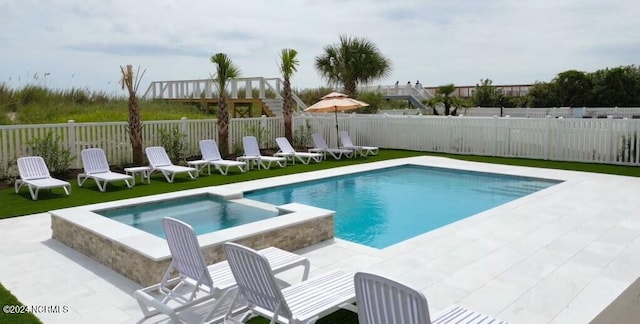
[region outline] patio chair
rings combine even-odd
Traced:
[[[261,155],[257,141],[256,137],[252,136],[244,136],[243,139],[243,143],[244,155],[237,158],[240,161],[244,161],[248,164],[257,164],[259,170],[261,167],[265,169],[269,169],[272,163],[276,163],[279,167],[285,167],[287,159],[283,157],[269,156],[265,156]]]
[[[423,294],[403,284],[388,278],[370,273],[358,272],[354,278],[355,283],[356,301],[358,308],[358,324],[375,324],[379,323],[398,324],[419,324],[432,323],[436,324],[451,323],[463,323],[468,324],[478,323],[508,324],[506,322],[475,312],[460,306],[454,305],[447,308],[439,313],[431,320],[426,298]]]
[[[353,149],[359,152],[362,156],[366,156],[370,154],[373,155],[378,155],[379,147],[367,146],[360,146],[354,145],[352,141],[348,132],[344,131],[339,131],[339,137],[343,147],[349,149]]]
[[[246,172],[247,165],[245,162],[230,160],[224,160],[221,156],[217,143],[213,140],[207,139],[209,140],[201,140],[199,144],[202,156],[201,160],[190,161],[186,162],[191,166],[198,167],[200,173],[206,166],[209,174],[211,174],[210,167],[212,165],[223,175],[227,174],[230,167],[237,167],[242,172]]]
[[[134,295],[146,319],[161,313],[169,316],[174,323],[179,323],[183,321],[190,323],[222,319],[227,311],[234,311],[224,308],[230,306],[228,297],[232,295],[236,284],[227,260],[207,266],[203,253],[194,230],[190,225],[178,220],[170,218],[163,218],[163,225],[168,245],[172,256],[172,260],[160,283],[135,291]],[[300,266],[304,267],[302,281],[307,279],[310,265],[308,259],[302,256],[273,247],[260,250],[258,253],[265,258],[274,272],[282,272]]]
[[[225,243],[224,248],[232,272],[238,286],[239,294],[234,297],[234,301],[241,295],[248,302],[248,310],[240,318],[241,323],[254,314],[270,318],[272,323],[313,323],[318,319],[341,308],[348,309],[355,312],[356,310],[353,304],[355,297],[352,274],[339,271],[332,272],[323,276],[303,281],[284,288],[280,288],[267,259],[259,253],[249,248],[233,243]]]
[[[273,156],[279,156],[284,157],[292,161],[293,164],[295,164],[296,159],[304,164],[309,164],[311,160],[317,162],[321,162],[323,155],[319,153],[303,152],[297,152],[290,143],[285,137],[279,137],[275,140],[280,150]]]
[[[354,152],[352,149],[334,148],[330,148],[322,135],[318,133],[314,133],[312,136],[314,143],[315,147],[310,149],[309,148],[309,152],[320,153],[324,156],[328,153],[335,159],[340,159],[344,156],[349,158],[354,156]]]
[[[82,150],[81,156],[84,172],[77,175],[77,182],[79,187],[83,186],[87,179],[93,179],[101,192],[105,192],[107,183],[115,181],[124,181],[129,189],[132,187],[133,177],[128,175],[127,175],[110,171],[109,165],[104,150],[100,148],[90,148]]]
[[[63,188],[67,196],[70,195],[71,187],[69,182],[53,178],[51,176],[47,166],[43,158],[39,156],[30,156],[28,157],[22,157],[17,159],[17,163],[20,179],[15,180],[15,192],[18,193],[23,186],[27,185],[33,201],[38,199],[39,190],[44,189]]]
[[[149,180],[152,173],[156,171],[161,172],[169,183],[173,183],[176,174],[183,173],[187,173],[192,180],[199,174],[197,168],[174,165],[171,161],[163,147],[157,146],[155,147],[147,147],[145,150],[146,155],[150,165],[151,169],[148,174]]]

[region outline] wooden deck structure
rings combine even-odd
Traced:
[[[263,115],[270,117],[272,117],[276,115],[267,107],[262,99],[258,98],[229,98],[227,100],[229,115],[232,118],[242,118],[259,117]],[[215,112],[215,108],[218,104],[219,98],[196,98],[198,99],[190,98],[172,98],[170,99],[163,99],[168,102],[178,102],[191,105],[196,105],[204,109],[209,112]],[[254,109],[255,105],[259,107],[259,111],[256,113],[257,109]]]
[[[278,78],[251,77],[231,79],[229,83],[229,109],[231,117],[252,117],[251,108],[257,105],[260,109],[260,115],[273,116],[282,116],[283,96],[282,90],[284,82]],[[210,79],[194,80],[152,81],[142,97],[148,99],[155,99],[199,105],[208,109],[217,105],[218,100],[215,96],[217,92],[215,83]],[[293,93],[293,99],[298,109],[303,110],[308,106]]]

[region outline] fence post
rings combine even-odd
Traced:
[[[204,90],[205,98],[213,98],[213,92],[212,87],[213,89],[213,84],[212,80],[209,79],[205,81],[204,86]]]
[[[69,150],[71,154],[71,158],[75,161],[75,165],[78,169],[80,166],[80,164],[76,157],[77,157],[77,149],[75,131],[75,121],[73,120],[68,120],[67,124],[68,130],[68,138],[67,147]]]
[[[550,159],[550,151],[551,133],[550,135],[551,129],[550,125],[551,121],[551,116],[547,115],[545,119],[545,125],[544,142],[543,153],[543,157],[546,161]]]
[[[249,99],[253,99],[252,86],[252,81],[251,79],[247,79],[245,82],[245,98]]]
[[[264,99],[266,98],[265,89],[265,81],[264,77],[261,77],[259,83],[259,97],[260,99]]]
[[[237,99],[238,97],[238,91],[237,80],[235,79],[231,79],[231,99]]]
[[[186,136],[187,134],[188,124],[187,119],[188,121],[187,117],[182,117],[181,120],[181,132],[183,136]]]
[[[493,156],[495,156],[497,155],[498,147],[498,119],[497,115],[495,115],[493,116],[494,122],[494,135],[493,144],[494,142],[493,149]]]
[[[613,127],[613,120],[614,120],[612,115],[608,115],[610,116],[607,116],[607,129],[608,127],[607,137],[608,137],[606,142],[608,146],[607,151],[606,149],[607,155],[606,162],[611,163],[613,159],[613,150],[614,146]]]
[[[445,151],[445,153],[451,153],[451,147],[453,132],[452,127],[453,129],[453,120],[451,117],[451,115],[449,115],[445,118],[447,118],[447,126],[448,132],[447,139],[447,143]]]

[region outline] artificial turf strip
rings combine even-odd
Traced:
[[[319,324],[358,324],[357,314],[347,310],[341,309],[324,317],[319,319],[316,323]],[[246,323],[250,324],[267,324],[271,321],[262,317],[253,318]]]
[[[122,183],[108,183],[107,192],[100,192],[92,180],[88,180],[82,188],[77,187],[75,179],[68,179],[72,186],[71,196],[66,197],[61,189],[54,189],[53,194],[45,190],[40,192],[39,200],[32,201],[27,189],[23,188],[20,194],[15,194],[13,188],[0,189],[0,219],[5,218],[42,212],[57,209],[162,193],[231,183],[325,169],[349,165],[400,158],[424,155],[438,156],[469,161],[534,167],[570,170],[640,177],[640,168],[636,166],[623,166],[603,164],[595,164],[524,159],[430,153],[398,150],[381,150],[377,156],[370,156],[362,158],[335,160],[329,159],[320,163],[305,165],[301,164],[289,165],[284,168],[273,168],[269,170],[252,170],[246,173],[242,173],[230,171],[228,175],[223,176],[213,170],[211,175],[204,174],[196,180],[189,180],[186,175],[178,175],[173,183],[167,183],[161,174],[155,173],[150,184],[137,181],[135,188],[129,189]]]
[[[43,324],[36,316],[31,313],[9,314],[2,311],[0,314],[0,323],[31,324]],[[13,294],[0,284],[0,305],[4,307],[4,306],[9,305],[22,305]]]
[[[330,158],[324,161],[307,165],[299,163],[294,165],[289,164],[284,168],[273,167],[268,170],[258,170],[254,169],[245,173],[231,171],[225,176],[221,175],[212,168],[212,175],[204,173],[194,181],[185,174],[176,175],[174,183],[168,183],[160,173],[154,173],[150,185],[136,178],[136,185],[130,189],[122,182],[108,183],[106,192],[100,192],[93,180],[87,180],[83,187],[78,187],[75,179],[66,179],[72,184],[71,196],[66,196],[61,188],[53,189],[53,191],[41,190],[37,201],[32,201],[27,188],[23,187],[19,194],[15,194],[13,187],[0,190],[0,219],[43,212],[58,209],[124,199],[197,188],[279,176],[370,162],[424,155],[424,152],[419,152],[396,150],[380,150],[379,155],[349,159],[334,160]]]

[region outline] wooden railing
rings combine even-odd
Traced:
[[[143,95],[144,99],[212,99],[217,97],[217,84],[211,79],[198,79],[196,80],[188,80],[152,81]],[[282,99],[282,80],[278,78],[248,77],[246,78],[237,78],[229,80],[229,90],[230,98],[234,99],[238,99],[242,88],[244,91],[244,98],[254,98],[253,90],[257,88],[258,92],[257,98],[263,99],[267,98],[267,89],[271,90],[276,99]],[[298,97],[294,93],[293,98],[301,111],[308,106]]]

